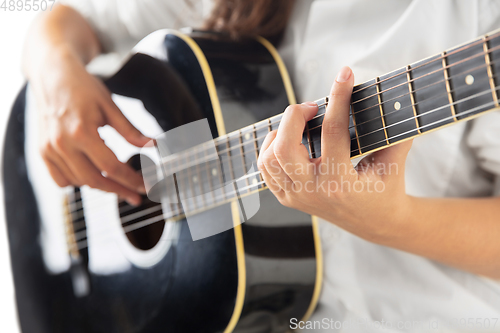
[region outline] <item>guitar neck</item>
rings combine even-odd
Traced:
[[[352,95],[350,115],[351,158],[359,157],[457,122],[466,120],[499,107],[500,86],[496,72],[500,74],[500,31],[479,38],[471,42],[355,86]],[[171,158],[166,167],[185,181],[180,191],[182,196],[195,199],[184,208],[190,210],[207,206],[205,202],[222,203],[239,196],[266,187],[257,168],[258,153],[267,134],[278,128],[282,118],[282,114],[275,116],[213,140],[219,157],[208,156],[203,145]],[[321,128],[328,101],[328,97],[317,101],[319,107],[318,114],[306,125],[302,142],[307,148],[311,158],[321,157]],[[236,184],[228,189],[223,187],[229,183]]]
[[[467,120],[485,112],[499,107],[500,88],[497,73],[500,73],[500,32],[481,37],[471,42],[365,82],[354,87],[352,96],[350,117],[351,153],[352,158],[371,153],[397,143],[463,120]],[[319,109],[317,116],[309,121],[305,130],[303,143],[309,150],[311,157],[319,157],[321,153],[321,127],[328,100],[325,98],[318,101]],[[259,149],[261,142],[268,132],[277,128],[282,116],[281,114],[243,129],[239,132],[252,132],[253,128],[261,129],[251,134],[257,138]],[[235,136],[237,132],[227,135]]]
[[[350,124],[351,142],[351,157],[353,158],[379,150],[397,143],[463,120],[467,120],[483,113],[499,107],[500,88],[497,73],[500,73],[500,32],[482,37],[469,43],[399,69],[354,87],[352,96]],[[309,122],[310,149],[314,158],[320,155],[321,120],[321,116]],[[324,113],[324,107],[319,113]]]

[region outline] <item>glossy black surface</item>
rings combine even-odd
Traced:
[[[23,332],[222,332],[226,327],[234,309],[238,279],[234,232],[230,230],[193,243],[186,222],[182,221],[181,233],[177,243],[159,263],[147,269],[133,266],[125,272],[106,276],[89,273],[91,292],[85,297],[75,297],[70,271],[52,276],[45,268],[40,245],[40,218],[35,197],[27,174],[24,144],[30,133],[25,133],[25,88],[15,102],[8,125],[3,158],[3,174],[9,242],[20,322]],[[290,317],[301,317],[309,305],[314,285],[315,268],[314,245],[309,216],[287,211],[271,199],[258,217],[258,225],[251,221],[243,225],[244,242],[248,253],[247,270],[256,269],[257,260],[251,265],[253,258],[261,257],[277,262],[296,258],[310,262],[309,278],[299,281],[304,271],[301,265],[283,272],[275,269],[276,283],[272,279],[264,283],[248,279],[241,328],[250,326],[261,332],[284,331]],[[167,35],[164,45],[169,56],[169,63],[141,54],[134,55],[117,74],[104,82],[113,93],[141,99],[147,110],[155,117],[162,128],[167,130],[197,119],[208,118],[213,135],[218,136],[205,81],[196,58],[189,47],[177,36]],[[272,59],[255,40],[238,46],[203,35],[196,39],[208,56],[220,96],[223,113],[225,105],[239,104],[244,111],[255,115],[257,120],[282,111],[287,104],[279,73]],[[226,205],[198,215],[199,219],[231,219],[230,208]],[[282,217],[293,216],[296,223],[272,228],[264,227],[274,212]],[[290,275],[294,268],[298,281],[283,282],[283,274]],[[261,86],[263,74],[269,79],[269,84]],[[279,327],[273,325],[277,318],[280,323]]]

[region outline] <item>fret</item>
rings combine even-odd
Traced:
[[[326,103],[318,104],[318,111],[317,116],[308,122],[309,128],[309,135],[311,140],[312,152],[312,157],[317,158],[321,156],[321,127],[324,119],[324,115],[326,111],[327,104]]]
[[[453,94],[455,103],[454,108],[456,112],[456,116],[458,120],[470,117],[478,113],[491,109],[494,101],[491,93],[490,78],[488,74],[486,61],[482,39],[478,39],[473,46],[470,44],[457,48],[454,53],[448,55],[448,61],[450,80],[450,84],[453,90]],[[475,112],[468,112],[474,108]]]
[[[244,154],[243,146],[242,133],[240,129],[239,133],[238,138],[239,136],[239,145],[242,163],[243,172],[243,176],[246,178],[244,180],[246,184],[247,192],[251,191],[250,190],[249,185],[250,185],[248,177],[246,176],[249,169],[249,168],[246,167],[246,162]]]
[[[233,178],[236,184],[236,189],[242,189],[246,189],[247,187],[246,179],[245,174],[246,174],[245,169],[240,151],[240,137],[239,132],[233,132],[228,135],[229,143],[231,148],[230,151],[230,159],[232,167],[234,178]],[[238,190],[238,191],[238,195],[243,194]]]
[[[180,205],[182,206],[182,210],[187,211],[189,211],[190,207],[189,206],[189,199],[187,193],[187,187],[185,181],[185,175],[182,174],[182,170],[178,170],[180,171],[174,172],[172,174],[173,179],[174,177],[174,181],[176,184],[176,189],[179,194],[180,200],[181,200]],[[177,159],[172,159],[171,164],[172,170],[176,170],[178,167]]]
[[[309,125],[310,124],[306,123],[305,129],[303,134],[302,143],[306,148],[308,151],[309,156],[311,159],[313,155],[313,151],[309,127]]]
[[[205,161],[205,171],[206,171],[208,187],[209,187],[210,197],[212,200],[212,204],[216,204],[216,198],[212,181],[213,176],[212,173],[213,168],[210,165],[210,160],[206,149],[202,148],[203,152],[203,158]]]
[[[446,85],[442,71],[442,64],[441,55],[437,55],[425,60],[413,64],[411,73],[412,79],[413,93],[416,111],[418,116],[419,128],[422,133],[454,121],[450,116],[452,112],[450,108]]]
[[[495,73],[500,73],[500,33],[495,37],[483,37],[471,43],[443,53],[397,70],[354,87],[351,99],[351,105],[349,117],[349,132],[351,140],[351,157],[361,155],[392,144],[400,140],[422,134],[429,130],[464,119],[472,115],[491,109],[491,104],[500,107],[498,98],[500,92],[496,85]],[[196,153],[184,154],[176,160],[183,168],[172,175],[181,190],[174,194],[171,190],[166,194],[169,200],[175,201],[175,194],[182,198],[183,210],[198,210],[211,201],[215,204],[221,197],[225,201],[238,195],[238,189],[247,189],[248,193],[255,189],[253,185],[264,180],[258,172],[250,174],[251,167],[256,167],[263,141],[268,133],[278,129],[282,118],[281,114],[216,139],[217,150],[219,158],[215,160],[206,160],[211,156],[205,149],[202,156]],[[319,105],[317,116],[306,124],[302,139],[310,157],[321,157],[321,128],[326,110],[327,101]],[[232,184],[233,189],[230,194],[225,191],[225,184]],[[204,166],[205,170],[199,170]]]
[[[442,64],[445,81],[446,88],[450,107],[454,122],[455,121],[457,121],[456,115],[455,106],[453,102],[453,98],[450,85],[448,69],[446,68],[448,67],[446,59],[446,52],[442,52]]]
[[[352,142],[353,133],[351,133],[350,133],[351,141],[351,151],[359,150],[359,154],[362,154],[361,148],[359,140],[359,136],[358,131],[356,124],[355,118],[353,114],[352,103],[350,106],[350,122],[349,127],[351,128],[350,132],[354,129],[354,134],[357,146],[358,147],[353,147]]]
[[[488,36],[484,36],[483,39],[483,48],[485,56],[485,61],[487,65],[487,71],[489,79],[490,86],[493,99],[495,101],[495,105],[496,107],[500,107],[498,99],[498,94],[497,94],[495,82],[493,74],[493,70],[490,57],[488,44],[487,37]]]
[[[362,154],[360,149],[358,143],[354,127],[352,121],[352,117],[350,117],[350,123],[349,128],[350,126],[349,132],[351,141],[350,148],[351,153],[350,156],[352,157],[357,156]]]
[[[216,168],[211,170],[216,170],[218,181],[219,179],[219,184],[218,188],[216,185],[216,196],[219,197],[218,193],[217,195],[217,190],[221,191],[220,192],[220,198],[221,196],[224,201],[228,198],[226,198],[225,185],[223,172],[222,165],[222,159],[220,151],[218,147],[217,148],[217,154],[218,158],[216,162]]]
[[[380,110],[380,114],[382,123],[382,126],[387,144],[390,144],[388,136],[385,122],[385,118],[384,113],[380,90],[380,84],[379,82],[380,80],[378,76],[376,79],[376,90],[377,94],[378,104]]]
[[[353,115],[353,123],[355,120],[359,138],[359,150],[363,153],[374,149],[383,147],[387,145],[387,138],[385,134],[380,111],[377,81],[374,79],[353,87],[353,90],[351,106]]]
[[[170,171],[163,174],[168,176],[164,178],[171,178],[171,181],[167,180],[165,182],[166,190],[170,193],[172,193],[172,200],[169,201],[169,204],[178,206],[179,211],[186,211],[189,209],[188,204],[188,200],[186,196],[186,192],[183,186],[182,182],[183,180],[180,171],[172,172],[178,168],[176,159],[172,159],[170,163]],[[168,170],[168,165],[164,168]],[[156,174],[155,177],[156,180]]]
[[[318,158],[321,154],[321,128],[326,110],[327,103],[326,100],[320,100],[316,102],[318,105],[318,111],[315,117],[309,121],[308,121],[307,125],[309,129],[308,135],[309,139],[308,145],[310,145],[311,154],[312,158]]]
[[[214,196],[211,183],[211,178],[209,172],[209,159],[207,159],[207,148],[211,149],[204,145],[198,148],[196,153],[197,159],[196,167],[198,171],[199,177],[199,185],[201,189],[202,196],[206,205],[209,206],[214,204]],[[213,153],[209,155],[213,158]]]
[[[199,165],[197,155],[197,151],[195,148],[194,152],[196,153],[190,155],[190,165],[192,165],[190,168],[193,173],[192,176],[192,182],[194,185],[194,190],[196,199],[199,201],[199,207],[202,208],[206,207],[205,197],[204,196],[204,192],[202,184],[202,178],[199,171]]]
[[[408,86],[410,93],[410,100],[413,113],[415,120],[417,130],[418,134],[422,134],[421,133],[418,116],[417,117],[416,105],[414,95],[414,90],[412,85],[411,68],[409,65],[406,67],[407,75]]]
[[[232,167],[229,152],[229,138],[226,136],[224,139],[219,141],[217,147],[219,154],[221,170],[222,182],[224,190],[225,196],[228,200],[235,196],[234,191],[234,186],[233,182],[234,178],[232,171]],[[233,185],[233,188],[229,188],[229,185]]]
[[[257,147],[259,151],[262,147],[262,145],[267,135],[270,131],[269,123],[269,119],[262,122],[257,123],[256,126],[256,131]]]
[[[230,148],[230,140],[231,142],[229,135],[227,135],[226,139],[227,153],[229,165],[230,175],[230,183],[232,186],[232,188],[235,193],[233,194],[235,197],[239,197],[238,187],[239,187],[236,181],[237,177],[235,171],[234,164],[233,155]]]
[[[252,132],[254,145],[255,151],[255,155],[256,161],[258,161],[259,155],[259,151],[257,139],[257,131],[255,123],[253,126],[253,130]],[[259,172],[258,176],[260,179],[259,183],[260,182],[264,181],[263,180],[262,174]],[[257,168],[257,164],[256,162],[256,166]]]
[[[245,165],[246,173],[248,177],[249,191],[252,191],[259,187],[251,186],[260,182],[258,174],[253,174],[258,171],[257,165],[257,161],[256,146],[256,142],[254,138],[254,134],[255,134],[253,126],[247,127],[241,130],[242,136]]]
[[[176,166],[174,166],[175,160],[171,160],[170,164],[163,165],[164,184],[162,186],[167,187],[161,190],[166,191],[166,197],[169,204],[173,205],[177,205],[180,207],[182,203],[178,200],[177,191],[179,191],[178,185],[176,181],[177,175],[174,171]],[[156,184],[157,180],[156,170],[148,176],[155,179],[150,183]]]
[[[283,116],[283,114],[279,114],[270,118],[271,126],[271,131],[276,130],[278,130],[279,126],[280,123]]]
[[[418,134],[418,127],[415,121],[415,115],[409,85],[407,69],[404,67],[380,77],[380,81],[379,85],[381,92],[378,97],[383,105],[385,130],[388,136],[388,143],[394,143]]]
[[[493,77],[500,75],[500,34],[496,34],[496,37],[490,36],[488,37],[489,39],[488,43],[490,52],[489,54],[491,70],[492,70]],[[498,97],[500,97],[500,90],[498,86],[498,78],[494,79],[493,78],[494,88],[497,97],[496,101],[498,102]]]
[[[185,186],[185,192],[184,190],[185,195],[189,202],[189,211],[194,211],[198,209],[197,204],[195,197],[196,197],[191,177],[191,172],[188,166],[181,169],[180,168],[182,166],[188,165],[188,160],[187,155],[184,159],[180,159],[179,166],[179,171],[176,173],[180,175],[180,179],[182,180]]]

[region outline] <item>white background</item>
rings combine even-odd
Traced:
[[[21,70],[21,56],[24,39],[30,24],[37,13],[33,11],[12,11],[0,9],[0,138],[1,150],[3,153],[3,145],[6,125],[10,110],[16,95],[22,86],[24,82]],[[0,194],[0,312],[0,331],[12,333],[18,332],[17,319],[14,300],[14,292],[10,267],[10,259],[8,251],[8,242],[6,233],[3,192],[3,185],[0,180],[1,189]],[[4,0],[0,0],[0,5],[2,4]]]

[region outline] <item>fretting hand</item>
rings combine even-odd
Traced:
[[[310,160],[306,147],[301,144],[303,131],[307,122],[316,115],[318,108],[313,102],[287,107],[278,130],[268,134],[261,149],[258,164],[267,185],[282,204],[328,220],[347,230],[367,239],[388,236],[398,229],[398,224],[404,223],[411,200],[405,193],[404,172],[406,158],[412,142],[406,142],[374,153],[366,157],[354,168],[350,159],[349,111],[354,77],[349,67],[344,67],[340,72],[331,89],[330,99],[323,122],[321,142],[321,157]]]

